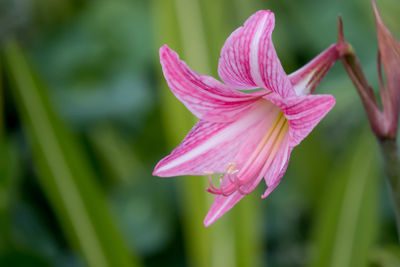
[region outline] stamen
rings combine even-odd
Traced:
[[[208,177],[209,177],[209,187],[213,190],[218,191],[219,189],[213,186],[212,178],[210,174]]]
[[[214,174],[214,172],[210,171],[204,171],[204,173],[208,175],[209,179],[209,187],[206,188],[206,192],[207,191],[213,194],[225,194],[225,192],[223,192],[221,188],[216,188],[213,184],[212,178],[212,174]],[[222,181],[222,176],[223,178],[222,174],[220,177],[220,181]]]
[[[218,191],[212,190],[211,188],[207,187],[205,190],[213,194],[217,194],[215,195],[220,194],[222,194]]]
[[[225,172],[229,174],[230,173],[231,173],[236,166],[238,164],[234,163],[229,163],[225,171]]]
[[[240,180],[237,176],[237,173],[239,173],[239,170],[234,168],[238,165],[234,162],[230,162],[227,166],[224,173],[219,176],[220,183],[220,187],[218,188],[213,185],[212,179],[211,175],[215,173],[211,171],[204,171],[205,174],[208,175],[209,187],[206,188],[206,192],[207,191],[213,194],[218,195],[229,196],[235,192],[238,192],[243,195],[247,195],[251,192],[250,191],[248,192],[242,189],[242,185]],[[222,186],[223,180],[226,176],[229,180],[230,184],[225,184],[225,186]]]
[[[216,188],[213,184],[211,175],[215,173],[211,171],[204,171],[204,173],[208,175],[209,179],[209,187],[205,189],[207,191],[214,194],[218,194],[226,196],[228,196],[235,192],[235,187],[233,186],[235,182],[233,181],[237,178],[233,178],[231,177],[239,171],[234,169],[237,164],[235,163],[229,163],[226,169],[224,174],[221,174],[219,178],[220,182],[220,188]],[[223,179],[226,176],[228,178],[231,183],[232,184],[222,187]]]

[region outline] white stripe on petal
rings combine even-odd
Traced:
[[[312,71],[300,80],[295,84],[293,84],[294,89],[296,93],[296,95],[307,95],[311,93],[311,87],[309,86],[310,82],[314,75],[315,71],[314,69],[313,71]]]
[[[257,26],[256,31],[251,43],[250,50],[250,69],[251,75],[255,84],[260,85],[264,84],[260,73],[259,64],[259,57],[258,52],[259,54],[259,49],[260,39],[264,30],[265,25],[269,16],[269,13],[266,13],[266,14],[262,19]]]
[[[224,198],[224,201],[222,205],[218,206],[218,208],[211,213],[209,213],[213,215],[210,217],[206,217],[204,221],[205,226],[209,226],[210,225],[216,220],[224,214],[228,210],[227,207],[228,205],[232,205],[232,200],[235,196],[240,198],[235,202],[237,203],[240,199],[244,197],[244,196],[237,192],[234,193],[227,197],[221,196],[215,196],[219,198]]]
[[[211,129],[211,133],[207,128],[201,129],[201,131],[194,134],[189,133],[188,138],[169,155],[158,164],[154,173],[159,176],[172,176],[186,174],[196,174],[206,171],[220,172],[220,169],[200,169],[206,159],[210,160],[214,158],[214,160],[221,157],[232,160],[240,149],[242,144],[248,136],[256,130],[261,123],[269,121],[271,115],[276,114],[278,108],[272,104],[264,100],[260,100],[259,102],[254,104],[254,107],[236,121],[231,123],[222,124],[216,129]],[[196,161],[196,168],[189,163],[194,160]],[[229,153],[228,157],[222,156]],[[193,173],[195,168],[197,170]]]

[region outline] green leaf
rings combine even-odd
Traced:
[[[181,205],[182,221],[184,236],[185,247],[189,264],[195,267],[206,266],[210,266],[211,260],[211,241],[209,233],[203,226],[203,216],[205,215],[207,202],[204,190],[205,186],[200,177],[182,177],[178,185],[180,194],[179,198]],[[186,109],[174,96],[166,86],[164,79],[161,80],[162,75],[160,70],[159,74],[160,80],[160,88],[162,119],[164,123],[165,133],[166,138],[171,148],[179,143],[184,135],[188,132],[195,121],[193,116]],[[173,0],[162,0],[153,2],[152,9],[155,28],[154,32],[159,34],[155,45],[157,49],[162,45],[166,43],[173,49],[179,51],[181,37],[179,33],[178,17]],[[155,58],[156,62],[160,59]]]
[[[92,171],[82,150],[71,133],[57,116],[51,104],[47,90],[39,81],[32,70],[17,43],[10,41],[5,46],[3,53],[6,68],[12,87],[12,94],[16,103],[18,112],[23,124],[25,133],[30,142],[32,151],[34,155],[40,184],[50,203],[64,231],[66,236],[73,245],[80,250],[88,265],[97,267],[108,266],[135,266],[137,262],[128,251],[115,226],[104,197],[96,181]]]
[[[395,267],[400,266],[400,247],[392,245],[393,246],[388,246],[380,248],[377,248],[372,251],[370,258],[371,266],[376,267]]]
[[[322,198],[319,204],[319,214],[317,218],[315,229],[315,251],[311,262],[311,266],[349,267],[354,266],[366,266],[370,248],[375,236],[377,225],[377,205],[378,191],[377,184],[378,180],[377,169],[377,155],[376,146],[370,145],[375,143],[371,134],[363,133],[348,151],[353,151],[344,157],[332,175],[323,179],[327,179],[326,187],[322,194]]]

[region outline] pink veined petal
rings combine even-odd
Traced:
[[[248,19],[243,26],[234,31],[229,37],[222,48],[219,63],[218,71],[221,78],[226,84],[234,88],[243,89],[265,88],[285,97],[296,94],[295,93],[289,79],[282,67],[272,42],[271,37],[275,22],[274,15],[270,10],[263,10],[257,12]]]
[[[201,119],[216,122],[225,122],[234,120],[242,113],[249,109],[258,98],[251,95],[247,95],[238,91],[232,89],[219,82],[211,77],[199,74],[191,70],[183,61],[179,60],[179,56],[165,45],[160,48],[160,59],[165,77],[171,90],[180,101],[195,115]]]
[[[204,220],[204,225],[207,227],[211,225],[213,223],[228,211],[246,195],[241,194],[241,193],[237,191],[228,196],[220,195],[216,195],[214,199],[214,201],[211,207]]]
[[[281,145],[278,152],[273,160],[272,164],[265,166],[266,172],[265,180],[270,179],[275,182],[267,187],[269,188],[262,197],[264,198],[268,196],[270,192],[276,188],[286,170],[290,153],[288,145],[288,138],[285,138],[285,141]],[[246,195],[242,193],[237,191],[232,194],[228,196],[220,195],[216,195],[213,203],[209,211],[204,220],[204,225],[209,226],[227,212]],[[246,185],[245,190],[249,192],[253,191],[259,183],[263,177],[263,174],[262,174],[250,184]],[[273,177],[271,176],[276,175]]]
[[[275,188],[284,172],[284,169],[287,165],[289,154],[289,136],[287,130],[287,122],[284,117],[280,117],[279,112],[271,116],[283,118],[271,123],[267,124],[267,128],[272,130],[269,135],[265,130],[265,126],[262,137],[269,137],[261,141],[257,136],[251,136],[243,146],[242,150],[238,154],[234,161],[237,165],[238,169],[237,177],[230,177],[225,176],[221,188],[229,188],[235,191],[229,195],[217,195],[212,206],[203,223],[208,226],[214,222],[233,207],[243,196],[252,192],[263,178],[268,179],[267,186],[271,181],[273,188],[269,186],[268,190]],[[252,138],[257,139],[258,148],[262,148],[257,155],[249,152],[258,150],[252,144]],[[236,182],[245,180],[245,184],[239,184]],[[249,143],[250,150],[246,151]],[[260,135],[259,129],[256,134]]]
[[[280,108],[289,122],[290,146],[292,148],[298,145],[313,129],[332,108],[335,103],[335,98],[331,95],[306,95],[291,97],[284,99],[275,94],[264,95],[264,98],[269,100]]]
[[[278,108],[271,104],[265,105],[266,101],[261,98],[253,107],[234,122],[224,123],[217,123],[200,120],[196,125],[189,133],[182,142],[171,154],[160,161],[155,168],[153,175],[165,177],[184,175],[204,175],[206,172],[223,173],[229,163],[233,161],[243,144],[253,132],[259,128],[258,126],[266,120],[266,115]]]
[[[311,61],[307,64],[295,72],[289,75],[289,78],[295,90],[297,95],[306,95],[311,94],[315,91],[316,87],[328,71],[333,65],[343,54],[346,48],[346,44],[342,43],[337,43],[332,45],[321,53]]]
[[[216,195],[213,203],[211,207],[204,220],[204,224],[206,227],[212,224],[227,212],[245,196],[242,191],[236,191],[228,196],[222,195]],[[263,177],[261,173],[259,176],[255,178],[252,182],[245,185],[245,191],[249,193],[255,189]],[[228,182],[226,178],[224,182]]]
[[[289,138],[285,139],[285,143],[277,156],[274,163],[274,167],[269,169],[264,178],[267,186],[268,187],[264,194],[261,196],[263,199],[269,196],[269,195],[279,184],[283,176],[286,172],[289,163],[290,155],[292,150],[289,146]]]

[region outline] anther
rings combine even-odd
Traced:
[[[236,166],[238,164],[234,163],[229,163],[225,171],[227,173],[231,173]]]

